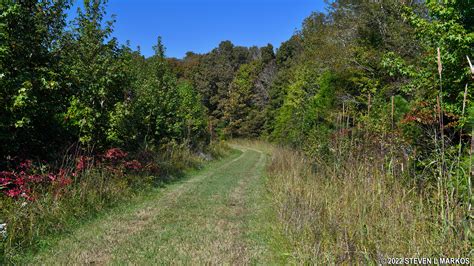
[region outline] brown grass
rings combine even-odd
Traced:
[[[381,171],[379,166],[384,164],[376,159],[371,161],[349,158],[336,167],[320,164],[312,167],[313,163],[301,153],[286,149],[275,149],[268,170],[270,176],[269,187],[273,195],[282,229],[287,242],[289,253],[288,261],[295,263],[360,263],[377,262],[380,258],[397,257],[469,257],[469,253],[472,248],[459,234],[449,230],[444,231],[438,220],[435,204],[431,204],[428,196],[423,197],[413,189],[407,187],[399,180]],[[455,220],[460,221],[464,214],[453,207],[452,214]]]

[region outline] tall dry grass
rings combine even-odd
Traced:
[[[421,195],[415,187],[410,187],[381,166],[386,165],[383,157],[366,160],[367,156],[348,156],[336,165],[327,165],[310,160],[299,152],[283,148],[275,149],[268,167],[269,181],[268,186],[273,197],[278,214],[280,226],[287,243],[284,248],[288,251],[284,258],[286,262],[319,264],[334,263],[377,263],[381,258],[396,257],[472,257],[472,246],[461,233],[448,230],[440,224],[436,201],[432,202],[433,195]],[[461,223],[465,216],[463,209],[452,207],[453,220]]]

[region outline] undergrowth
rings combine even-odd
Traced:
[[[81,172],[70,185],[58,191],[52,186],[43,190],[41,195],[31,201],[21,198],[11,198],[0,194],[0,224],[5,224],[6,229],[4,234],[0,236],[0,263],[14,263],[21,260],[21,256],[26,252],[33,252],[45,245],[44,240],[48,236],[63,234],[71,230],[77,225],[102,213],[106,210],[116,206],[140,194],[182,177],[184,170],[201,167],[205,161],[218,158],[227,155],[230,149],[223,143],[219,142],[209,145],[205,150],[198,153],[191,151],[186,145],[172,144],[163,147],[157,152],[140,152],[133,156],[147,163],[142,167],[147,170],[138,172],[123,172],[112,169],[105,165],[97,165],[88,167]],[[78,159],[68,157],[65,164],[73,164]]]
[[[379,166],[384,165],[383,159],[368,160],[350,156],[337,164],[326,164],[312,160],[300,152],[284,148],[279,148],[274,150],[268,169],[269,178],[268,187],[273,199],[283,237],[279,243],[286,252],[278,254],[285,263],[307,264],[376,263],[385,258],[394,257],[472,257],[472,246],[466,231],[469,231],[470,223],[466,218],[465,209],[461,206],[451,206],[452,227],[443,226],[439,218],[437,204],[433,203],[435,196],[429,193],[423,193],[403,182],[400,176],[394,176]]]

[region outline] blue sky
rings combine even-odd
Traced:
[[[324,11],[324,0],[109,0],[107,11],[108,15],[115,14],[117,20],[114,35],[122,43],[130,39],[132,47],[140,46],[143,54],[149,56],[153,54],[152,46],[156,43],[157,36],[162,36],[166,49],[166,56],[182,58],[188,50],[198,53],[204,53],[213,49],[223,40],[231,40],[235,45],[250,46],[254,45],[263,46],[270,43],[277,47],[291,36],[295,30],[300,28],[304,18],[310,15],[312,11]]]

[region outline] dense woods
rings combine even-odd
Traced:
[[[70,8],[70,1],[8,1],[2,5],[2,88],[2,113],[1,156],[19,156],[23,158],[54,158],[62,153],[69,145],[77,143],[84,147],[93,147],[98,150],[117,145],[124,148],[140,147],[143,143],[157,145],[174,139],[182,141],[189,135],[199,139],[204,126],[204,113],[197,93],[184,81],[179,81],[164,57],[164,48],[159,38],[155,48],[156,54],[147,60],[138,52],[118,43],[112,36],[113,21],[104,21],[105,5],[100,1],[86,1],[84,7],[70,25],[66,27],[66,8]]]
[[[354,165],[370,165],[381,175],[396,177],[398,185],[411,188],[433,207],[432,221],[440,225],[442,236],[450,236],[449,249],[429,251],[439,255],[459,247],[459,255],[467,255],[472,248],[472,151],[474,143],[474,112],[473,99],[474,68],[469,65],[469,58],[474,62],[474,2],[470,0],[433,1],[375,0],[331,0],[326,11],[313,13],[303,21],[302,28],[276,49],[271,45],[263,47],[242,47],[225,40],[207,54],[187,53],[183,59],[168,58],[160,37],[154,47],[155,55],[147,58],[127,44],[120,44],[113,36],[113,21],[105,21],[106,1],[85,1],[74,20],[68,22],[65,13],[73,3],[68,0],[9,0],[0,2],[0,160],[1,222],[11,223],[12,209],[4,206],[41,197],[48,188],[19,184],[20,171],[32,173],[21,182],[33,182],[30,176],[60,171],[64,157],[86,154],[105,165],[117,165],[118,161],[132,165],[123,174],[150,163],[149,154],[161,154],[171,146],[194,153],[205,151],[210,144],[222,139],[243,138],[261,138],[302,152],[308,167],[325,171],[336,178],[346,178]],[[5,252],[28,242],[18,237],[5,242]],[[110,154],[112,148],[128,154],[129,159],[119,154]],[[67,173],[72,176],[77,167],[74,160]],[[70,181],[74,184],[81,182],[78,174]]]

